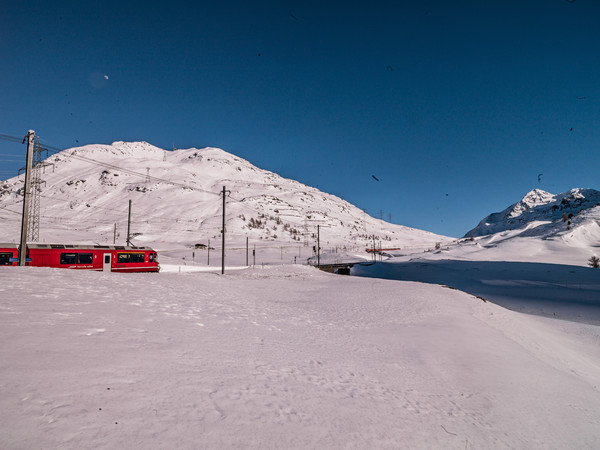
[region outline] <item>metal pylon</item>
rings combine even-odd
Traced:
[[[27,242],[39,242],[40,211],[40,198],[41,186],[44,182],[40,176],[40,169],[42,166],[42,151],[44,150],[39,143],[39,138],[36,137],[33,150],[31,185],[31,197],[29,205],[28,219],[27,238]]]

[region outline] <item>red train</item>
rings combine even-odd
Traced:
[[[28,244],[27,249],[27,266],[63,268],[112,272],[158,272],[160,268],[156,251],[148,247],[103,246],[99,245],[90,246],[82,245],[38,244]],[[5,265],[18,266],[19,253],[17,244],[0,244],[0,266]]]

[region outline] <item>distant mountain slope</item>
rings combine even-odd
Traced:
[[[134,242],[203,243],[220,236],[222,225],[222,188],[226,187],[226,229],[229,240],[241,243],[246,240],[276,243],[314,244],[318,225],[322,242],[331,245],[371,245],[374,240],[383,247],[410,246],[429,246],[452,239],[431,233],[385,222],[374,218],[340,198],[256,167],[247,161],[217,148],[192,149],[167,151],[144,142],[116,142],[111,145],[89,145],[63,151],[45,160],[41,198],[40,242],[51,242],[63,240],[112,243],[117,232],[121,244],[126,234],[128,201],[132,200],[132,221],[131,232],[135,237]],[[0,221],[8,225],[0,230],[0,240],[14,242],[19,239],[16,232],[22,200],[23,175],[0,183]]]
[[[483,236],[505,232],[512,230],[519,230],[519,233],[511,233],[511,237],[539,236],[547,238],[552,236],[566,233],[581,227],[597,227],[597,217],[600,212],[600,191],[592,189],[582,189],[578,188],[556,195],[537,189],[533,190],[528,193],[518,202],[499,212],[491,214],[485,218],[473,229],[466,233],[464,237],[474,237]]]

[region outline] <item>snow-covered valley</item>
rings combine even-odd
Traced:
[[[464,238],[455,239],[377,220],[342,199],[260,169],[219,149],[161,150],[146,143],[116,143],[111,146],[88,146],[55,155],[46,161],[40,213],[40,242],[124,244],[128,199],[133,202],[132,239],[134,243],[158,249],[161,273],[128,275],[30,267],[0,267],[0,387],[0,447],[11,449],[48,448],[358,448],[599,448],[600,439],[600,271],[586,266],[600,243],[600,218],[597,191],[577,189],[555,196],[536,189],[501,213],[491,214]],[[22,176],[0,184],[0,242],[18,242]],[[374,265],[354,265],[352,277],[327,274],[304,264],[313,256],[319,234],[323,262],[373,262],[367,247],[391,248]],[[226,185],[226,274],[221,276],[222,187]]]

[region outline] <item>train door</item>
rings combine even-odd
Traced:
[[[103,271],[106,272],[111,272],[112,264],[112,254],[110,253],[104,253],[103,256]]]

